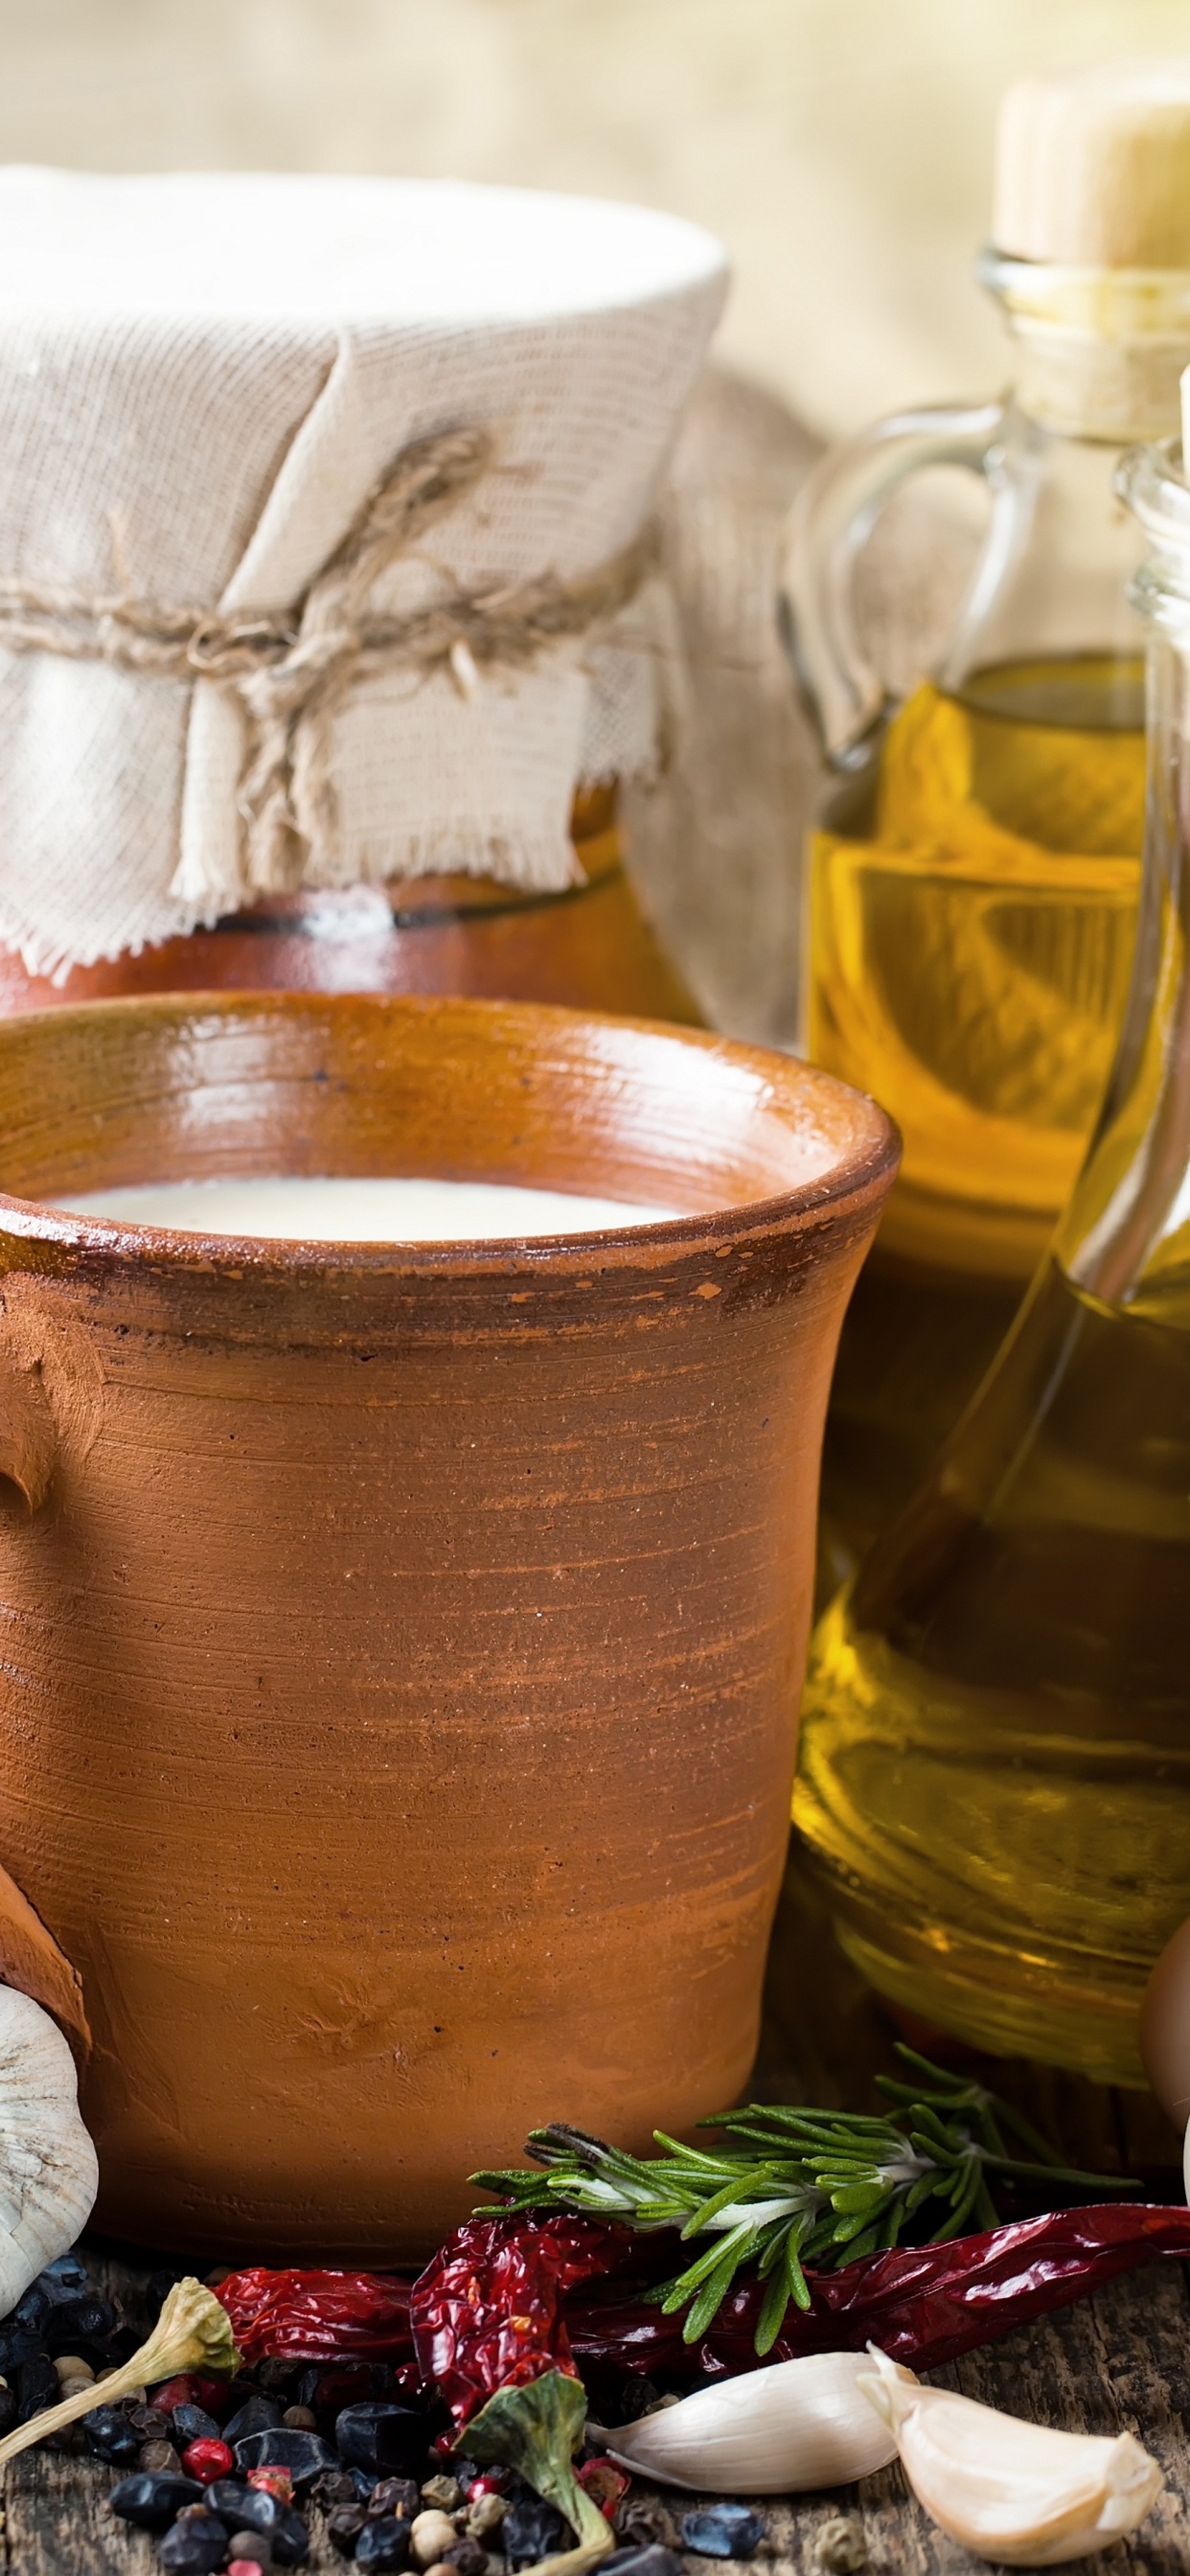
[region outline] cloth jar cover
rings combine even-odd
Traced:
[[[391,618],[463,595],[550,578],[573,584],[617,557],[639,534],[726,289],[723,254],[714,239],[678,219],[628,206],[451,183],[244,175],[101,178],[17,168],[0,173],[0,597],[87,603],[96,618],[113,599],[241,617],[292,616],[403,449],[439,431],[481,430],[490,442],[487,469],[377,582],[369,610]],[[251,897],[240,795],[247,729],[238,696],[216,680],[145,673],[91,654],[0,646],[0,937],[41,974],[112,956],[209,921]],[[614,622],[556,640],[523,661],[489,662],[465,689],[449,666],[364,673],[336,706],[331,732],[332,844],[307,854],[300,882],[345,885],[455,869],[545,889],[569,883],[575,864],[567,827],[575,783],[645,766],[656,732],[656,677],[643,595]]]

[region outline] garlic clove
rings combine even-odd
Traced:
[[[1031,2424],[945,2390],[905,2384],[905,2378],[886,2355],[869,2346],[872,2370],[860,2380],[861,2389],[895,2437],[905,2475],[920,2503],[945,2532],[979,2556],[1007,2564],[1043,2567],[1090,2555],[1139,2524],[1162,2490],[1164,2474],[1130,2433],[1113,2438],[1077,2434]]]
[[[722,2494],[796,2493],[842,2485],[881,2468],[897,2455],[897,2434],[874,2411],[859,2385],[872,2371],[866,2355],[842,2352],[803,2356],[725,2380],[608,2435],[608,2454],[623,2466],[665,2484]],[[910,2372],[897,2373],[911,2388],[917,2385]]]
[[[96,2151],[78,2110],[76,2069],[70,2049],[57,2025],[36,2001],[13,1987],[0,1987],[0,2317],[6,2316],[42,2269],[72,2247],[93,2207],[99,2181]]]

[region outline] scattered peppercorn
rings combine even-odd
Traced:
[[[456,2570],[458,2576],[487,2576],[488,2560],[486,2552],[474,2539],[464,2536],[454,2542],[443,2554],[443,2562]]]
[[[180,2456],[174,2444],[166,2440],[152,2440],[144,2443],[137,2455],[137,2466],[140,2471],[153,2474],[180,2473],[181,2465]]]
[[[18,2364],[14,2374],[18,2421],[24,2422],[45,2408],[56,2403],[59,2395],[58,2379],[52,2359],[43,2352]]]
[[[457,2477],[442,2473],[438,2473],[425,2480],[421,2487],[421,2497],[425,2505],[438,2508],[447,2513],[454,2513],[463,2503],[463,2489]]]
[[[426,2468],[428,2431],[425,2415],[413,2408],[383,2400],[352,2404],[339,2413],[334,2428],[336,2448],[344,2461],[362,2468],[419,2479]]]
[[[128,2406],[128,2418],[143,2442],[171,2439],[171,2418],[163,2411],[147,2404]]]
[[[182,2471],[205,2486],[226,2476],[234,2466],[233,2455],[229,2446],[215,2434],[211,2437],[200,2437],[189,2442],[181,2453]]]
[[[825,2571],[827,2576],[856,2576],[867,2564],[868,2555],[867,2542],[862,2523],[856,2515],[833,2516],[820,2527],[813,2544],[813,2557],[817,2566]]]
[[[358,2569],[373,2571],[373,2576],[402,2576],[409,2564],[411,2528],[409,2521],[391,2516],[367,2518],[357,2541],[355,2563]]]
[[[254,2391],[226,2420],[223,2427],[224,2437],[232,2447],[251,2434],[278,2428],[283,2422],[283,2410],[277,2399]]]
[[[594,2459],[581,2466],[577,2472],[578,2482],[608,2520],[613,2520],[616,2509],[627,2493],[630,2482],[629,2477],[611,2462],[604,2459]]]
[[[409,2526],[413,2559],[416,2566],[424,2570],[444,2560],[447,2552],[457,2537],[453,2520],[439,2508],[431,2507],[423,2510],[416,2515]]]
[[[570,2525],[556,2508],[535,2493],[528,2492],[512,2504],[502,2528],[502,2540],[510,2569],[532,2566],[539,2560],[568,2550],[575,2545]]]
[[[387,2477],[379,2481],[374,2487],[368,2502],[368,2510],[372,2513],[391,2513],[412,2523],[422,2507],[416,2480],[399,2477]]]
[[[246,2482],[249,2487],[271,2496],[279,2502],[287,2504],[292,2503],[294,2494],[294,2480],[288,2468],[278,2463],[249,2467],[246,2473]]]
[[[174,2437],[183,2449],[190,2443],[220,2439],[220,2429],[216,2420],[204,2409],[192,2403],[182,2403],[173,2408],[171,2419]]]
[[[354,2557],[357,2540],[366,2520],[365,2508],[356,2502],[336,2506],[327,2519],[327,2534],[333,2547],[344,2557]]]
[[[96,2456],[113,2464],[129,2468],[138,2458],[141,2438],[121,2407],[101,2407],[95,2409],[82,2419],[82,2429],[87,2449]]]
[[[151,2393],[151,2403],[170,2414],[180,2404],[196,2404],[220,2418],[227,2409],[228,2397],[227,2383],[202,2373],[177,2374],[169,2381],[158,2384]]]
[[[764,2527],[758,2515],[746,2506],[734,2503],[719,2503],[690,2510],[682,2516],[681,2539],[686,2548],[699,2554],[721,2558],[744,2559],[753,2556],[764,2536]]]
[[[217,2517],[197,2508],[182,2513],[158,2543],[158,2562],[177,2576],[211,2576],[223,2565],[228,2539],[223,2525]]]
[[[309,2490],[322,2473],[338,2466],[335,2452],[328,2443],[315,2433],[278,2425],[272,2428],[249,2433],[234,2444],[234,2460],[236,2467],[250,2476],[260,2469],[283,2470],[290,2480],[290,2492],[300,2497]]]
[[[509,2509],[507,2499],[502,2495],[490,2492],[478,2493],[473,2489],[464,2522],[464,2530],[469,2537],[482,2542],[498,2531]]]
[[[202,2501],[198,2483],[179,2474],[140,2474],[123,2479],[112,2492],[108,2500],[111,2511],[118,2517],[146,2530],[165,2529],[184,2506]]]
[[[672,2552],[678,2549],[679,2539],[676,2521],[669,2508],[659,2501],[649,2501],[629,2495],[615,2513],[614,2528],[620,2545],[640,2551],[655,2545]]]

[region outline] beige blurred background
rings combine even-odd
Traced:
[[[1190,49],[1189,0],[0,0],[0,156],[115,168],[219,165],[441,173],[611,193],[674,207],[718,229],[734,253],[737,285],[720,346],[729,360],[786,397],[813,427],[833,432],[903,398],[976,388],[1001,370],[994,323],[969,281],[970,251],[986,226],[994,102],[1020,69],[1081,62],[1108,52]]]
[[[448,175],[619,195],[684,211],[725,237],[736,280],[716,354],[675,455],[660,514],[681,645],[679,756],[651,791],[629,794],[630,857],[647,903],[712,1020],[739,1034],[796,1044],[805,824],[817,791],[816,754],[776,638],[773,600],[782,515],[821,443],[896,403],[997,388],[1006,366],[995,319],[971,281],[972,252],[987,228],[996,99],[1016,73],[1124,52],[1190,52],[1190,0],[0,0],[0,157],[113,169],[232,166]],[[933,657],[970,563],[975,528],[951,493],[897,503],[867,558],[867,617],[884,666],[904,684]]]

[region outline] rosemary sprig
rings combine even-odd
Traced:
[[[877,2079],[891,2107],[884,2116],[755,2103],[700,2124],[725,2132],[726,2144],[704,2151],[655,2132],[659,2156],[636,2158],[562,2122],[531,2133],[525,2148],[537,2169],[477,2172],[471,2181],[515,2211],[563,2208],[649,2233],[673,2230],[681,2242],[711,2240],[673,2280],[646,2294],[669,2314],[685,2309],[684,2338],[691,2343],[704,2333],[742,2271],[753,2267],[765,2288],[754,2342],[762,2355],[776,2343],[791,2298],[803,2310],[811,2305],[805,2267],[832,2268],[896,2244],[907,2233],[933,2243],[997,2223],[988,2175],[1098,2192],[1137,2189],[1135,2182],[1068,2169],[1019,2113],[980,2084],[948,2074],[900,2043],[897,2052],[914,2080]]]

